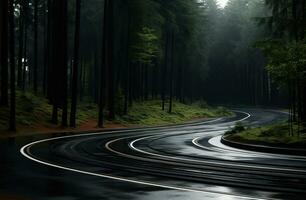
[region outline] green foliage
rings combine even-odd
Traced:
[[[242,123],[236,123],[236,124],[231,130],[226,132],[226,134],[233,134],[240,133],[246,130],[246,129],[243,125]]]
[[[305,65],[306,67],[306,46],[304,42],[287,42],[283,40],[268,40],[257,43],[257,47],[261,48],[268,59],[268,63],[267,68],[270,73],[274,79],[277,83],[286,85],[293,82],[297,80],[301,80],[303,77],[306,70]]]
[[[137,62],[145,64],[151,64],[154,58],[158,56],[160,51],[158,43],[158,38],[154,30],[147,27],[143,27],[141,31],[137,33],[138,38],[137,43],[132,46],[131,51],[131,57],[134,62]]]
[[[295,147],[306,148],[306,136],[305,134],[300,136],[301,137],[295,136],[289,136],[289,128],[288,123],[279,123],[281,124],[277,124],[256,128],[246,129],[241,131],[233,132],[233,134],[230,134],[226,135],[226,138],[235,141],[240,142],[244,142],[256,144],[270,145],[285,146]],[[297,132],[298,130],[298,126],[294,124],[294,131]]]
[[[192,120],[202,118],[212,118],[224,116],[224,112],[220,113],[220,111],[218,108],[206,107],[202,107],[197,103],[190,105],[183,104],[178,102],[173,102],[174,111],[170,114],[166,112],[161,110],[161,101],[148,101],[144,102],[136,102],[130,110],[128,115],[120,117],[117,117],[117,121],[124,124],[147,125],[163,125],[177,123],[181,123]],[[227,115],[231,112],[227,111]]]
[[[230,112],[223,108],[216,108],[210,107],[205,103],[195,103],[191,105],[182,104],[178,102],[174,102],[174,112],[170,114],[161,110],[161,102],[156,100],[152,101],[140,102],[135,102],[128,115],[124,116],[120,116],[123,112],[123,95],[120,89],[116,96],[115,101],[117,117],[115,122],[117,122],[128,125],[137,125],[141,126],[150,125],[161,125],[177,123],[181,123],[200,118],[213,118],[231,114]],[[18,92],[16,101],[17,109],[17,118],[18,128],[20,132],[27,131],[36,131],[40,128],[51,128],[58,127],[50,124],[50,116],[52,109],[52,107],[45,98],[37,96],[31,93]],[[90,121],[95,120],[98,114],[98,108],[96,104],[92,103],[90,99],[84,98],[84,101],[79,103],[77,115],[77,124],[80,125]],[[7,130],[8,118],[8,107],[0,107],[0,130]],[[109,121],[106,123],[114,123]]]

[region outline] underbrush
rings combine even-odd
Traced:
[[[119,124],[127,126],[131,125],[144,126],[163,125],[181,123],[202,118],[207,118],[207,119],[230,115],[233,113],[222,107],[210,107],[203,101],[188,105],[180,103],[176,101],[173,102],[173,113],[167,113],[168,105],[167,101],[165,112],[161,108],[161,100],[151,100],[149,101],[144,101],[134,102],[133,106],[129,108],[128,115],[117,115],[115,121],[107,121],[106,124]],[[55,125],[51,123],[52,106],[45,97],[39,96],[26,92],[17,91],[16,96],[16,119],[18,132],[40,131],[41,128],[46,129],[62,128],[58,125]],[[83,124],[87,126],[89,121],[90,126],[95,126],[98,115],[98,106],[89,99],[85,97],[82,102],[78,101],[77,116],[77,126],[83,125]],[[4,107],[0,107],[0,131],[6,131],[8,127],[9,110],[8,106]],[[61,110],[59,110],[59,122],[61,119]],[[68,117],[70,109],[68,106]]]
[[[238,125],[230,131],[226,133],[225,137],[230,140],[238,142],[245,142],[247,143],[258,144],[276,146],[287,147],[306,148],[306,134],[302,133],[298,134],[299,130],[298,125],[293,125],[293,131],[294,133],[292,137],[289,133],[289,127],[288,123],[284,122],[282,123],[256,128],[248,128],[241,126],[243,125]]]

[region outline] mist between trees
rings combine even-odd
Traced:
[[[188,103],[200,100],[215,104],[225,104],[290,106],[292,121],[305,122],[305,45],[305,0],[289,0],[285,1],[271,0],[230,0],[224,9],[219,8],[215,0],[78,0],[1,0],[1,72],[1,106],[10,105],[10,130],[16,130],[15,109],[15,90],[30,91],[37,95],[44,95],[54,107],[50,117],[55,125],[60,121],[63,126],[76,126],[77,102],[90,99],[99,105],[98,126],[103,127],[104,116],[113,120],[116,115],[126,115],[135,101],[144,101],[150,99],[160,99],[162,109],[169,113],[173,111],[172,100]]]

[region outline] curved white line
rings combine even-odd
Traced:
[[[251,117],[251,114],[248,113],[243,111],[233,110],[231,111],[242,113],[247,115],[245,118],[231,122],[228,123],[235,123],[244,121]]]
[[[131,149],[140,153],[152,156],[154,156],[168,159],[185,161],[202,163],[211,164],[215,164],[218,162],[213,162],[201,160],[190,159],[186,158],[182,158],[176,157],[176,158],[169,156],[153,153],[141,150],[141,149],[136,148],[134,144],[139,141],[151,138],[156,136],[147,136],[135,140],[130,143],[129,145]],[[296,172],[300,172],[304,173],[306,171],[304,170],[300,170],[285,168],[266,167],[262,166],[250,166],[237,164],[223,163],[221,164],[223,165],[232,166],[250,168],[254,168],[254,167],[262,169],[274,170],[285,171]],[[111,141],[106,144],[106,148],[111,151],[115,153],[119,154],[123,156],[131,156],[135,158],[135,157],[135,156],[130,155],[119,152],[114,150],[110,148],[110,144],[118,141],[122,139],[127,139],[132,137],[126,137],[124,138],[118,139]],[[247,117],[237,121],[243,121],[252,116],[248,113],[240,111],[236,111],[234,112],[239,112],[247,114]],[[198,143],[196,143],[196,140],[200,138],[194,138],[192,142],[198,146],[203,148],[203,146]],[[216,131],[213,131],[209,132],[204,132],[207,134]],[[235,123],[236,121],[235,121],[231,123]],[[136,158],[140,159],[137,157]]]
[[[199,160],[184,158],[174,157],[158,154],[145,151],[142,150],[135,147],[134,145],[135,143],[148,138],[152,136],[150,136],[148,137],[140,138],[131,142],[130,144],[130,148],[140,153],[152,156],[168,159],[174,160],[178,160],[185,161],[201,163],[210,164],[221,164],[217,162],[206,161],[204,160]],[[274,170],[285,171],[296,172],[300,172],[305,173],[305,170],[300,170],[284,168],[267,167],[254,165],[254,166],[243,165],[239,164],[227,163],[222,163],[223,166],[227,166],[231,167],[235,166],[236,167],[241,167],[253,169],[255,168],[259,169]],[[114,140],[107,143],[107,149],[113,152],[123,156],[127,156],[137,158],[141,158],[135,156],[116,151],[110,148],[110,144],[122,139],[116,139],[118,140]],[[129,139],[127,138],[121,138],[124,139]]]
[[[249,150],[245,150],[231,147],[224,145],[227,148],[221,147],[223,146],[218,146],[211,142],[212,139],[220,138],[222,136],[217,136],[213,138],[212,138],[208,141],[209,143],[217,148],[216,151],[222,152],[228,152],[233,151],[239,153],[245,154],[246,155],[250,155],[250,154],[255,156],[257,155],[261,155],[269,158],[274,157],[278,158],[279,159],[284,159],[284,157],[284,155],[277,154],[275,153],[270,153],[258,152]],[[203,139],[203,137],[197,137],[192,140],[193,145],[197,146],[199,148],[207,150],[211,150],[209,148],[204,146],[199,143],[199,140]],[[286,157],[285,159],[288,160],[292,160],[305,161],[305,159],[306,157],[302,156],[285,155]]]
[[[182,191],[189,192],[193,192],[205,194],[213,194],[226,196],[231,197],[236,197],[241,199],[258,200],[264,200],[266,199],[261,199],[229,194],[220,192],[216,192],[203,190],[198,190],[187,188],[173,186],[144,181],[135,180],[116,176],[112,176],[108,175],[95,173],[76,169],[62,166],[43,161],[30,156],[30,149],[33,145],[44,142],[45,141],[51,141],[49,140],[41,140],[43,141],[39,141],[31,143],[26,145],[20,149],[20,153],[27,158],[35,162],[51,167],[59,169],[65,170],[82,174],[87,175],[110,179],[120,181],[132,183],[136,184],[140,184],[150,186],[162,188]],[[54,138],[57,139],[59,138]]]
[[[153,128],[155,127],[151,128],[148,128],[132,130],[126,130],[108,131],[101,133],[92,133],[75,135],[65,136],[47,139],[41,140],[27,144],[20,149],[20,153],[27,158],[35,162],[43,165],[60,169],[74,172],[87,175],[110,179],[138,184],[140,184],[157,187],[182,191],[189,192],[193,192],[207,194],[214,194],[226,196],[231,197],[235,197],[243,199],[257,200],[261,200],[259,198],[255,198],[243,196],[228,194],[220,192],[216,192],[203,190],[196,190],[187,188],[171,186],[167,185],[153,183],[151,182],[141,181],[119,177],[102,174],[94,173],[86,171],[76,169],[62,166],[40,160],[31,156],[30,150],[31,146],[42,143],[57,140],[71,138],[90,136],[99,135],[109,133],[132,132],[144,130],[157,130],[163,128],[161,127]],[[213,122],[221,120],[223,118],[219,118],[217,119],[204,122],[199,122],[199,124],[204,124]],[[179,127],[185,126],[187,125],[185,125],[179,125],[174,127],[173,128]],[[173,127],[166,127],[168,128],[172,128]]]

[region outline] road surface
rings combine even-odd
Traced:
[[[287,114],[275,111],[255,109],[243,109],[243,111],[235,111],[236,116],[175,126],[144,129],[124,130],[78,135],[53,135],[50,139],[33,137],[12,139],[1,141],[1,162],[0,199],[76,200],[119,199],[159,200],[166,199],[192,200],[205,199],[211,200],[262,199],[306,199],[306,157],[261,153],[236,149],[225,146],[220,143],[220,136],[238,121],[253,126],[259,126],[285,120]]]

